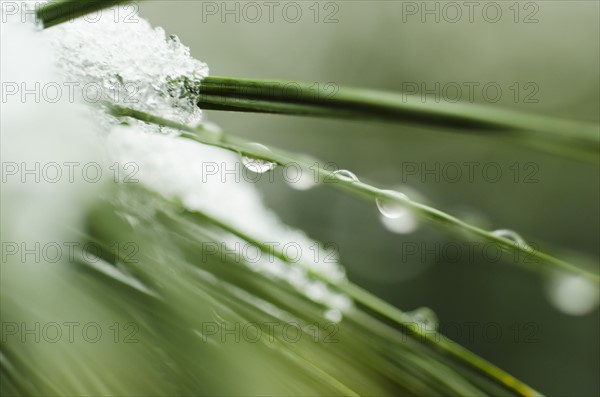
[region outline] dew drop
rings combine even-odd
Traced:
[[[376,197],[376,203],[379,210],[382,215],[388,218],[394,219],[403,217],[405,214],[411,211],[404,205],[395,200],[388,197]],[[392,195],[399,198],[399,199],[408,201],[409,200],[407,196],[401,193],[394,191],[386,190],[382,192],[384,192]]]
[[[385,228],[394,233],[401,234],[409,234],[415,231],[418,227],[418,223],[413,213],[404,205],[388,197],[377,197],[376,202],[380,215],[380,219]],[[407,196],[402,193],[390,190],[386,190],[383,192],[391,194],[403,200],[410,200]]]
[[[351,183],[358,182],[359,180],[356,175],[351,172],[347,170],[337,170],[332,173],[332,176],[336,178],[338,180]]]
[[[527,243],[519,234],[514,231],[507,229],[500,229],[492,232],[490,233],[493,235],[510,241],[513,242],[522,247],[530,247]]]
[[[265,173],[274,169],[276,165],[275,163],[260,159],[258,159],[246,156],[241,156],[242,164],[249,170],[255,173],[260,174]],[[252,143],[247,146],[257,149],[256,151],[260,153],[267,154],[271,152],[268,148],[263,145],[256,143]]]
[[[438,318],[434,311],[427,307],[421,307],[406,313],[412,320],[424,326],[429,330],[437,330],[438,326]]]
[[[400,217],[396,218],[391,218],[381,215],[380,216],[380,220],[385,228],[389,231],[393,233],[400,234],[409,234],[415,232],[418,228],[419,224],[415,216],[412,213],[408,212],[406,214]]]
[[[325,311],[324,316],[327,320],[334,323],[338,323],[342,320],[343,316],[341,311],[336,309],[332,309]]]
[[[547,295],[550,302],[556,309],[565,314],[573,316],[582,316],[590,313],[600,305],[600,291],[596,285],[583,277],[577,275],[565,274],[553,276],[547,286]]]

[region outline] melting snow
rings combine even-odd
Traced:
[[[266,258],[248,264],[252,269],[286,281],[309,297],[334,310],[348,310],[352,303],[346,296],[336,293],[324,284],[310,278],[307,271],[317,272],[335,283],[341,283],[346,279],[344,269],[337,262],[329,260],[323,248],[300,231],[287,227],[264,205],[256,188],[243,178],[206,176],[208,168],[216,166],[220,176],[229,171],[243,169],[238,156],[223,150],[176,137],[177,133],[166,135],[163,129],[133,120],[126,126],[104,112],[100,112],[111,160],[120,164],[135,163],[139,172],[134,176],[148,187],[169,198],[178,198],[188,210],[200,210],[252,236],[263,243],[271,243],[278,249],[290,244],[300,249],[301,260],[296,264],[287,265],[276,259]],[[148,22],[138,17],[136,23],[115,23],[110,12],[106,12],[100,20],[94,23],[81,19],[48,29],[43,34],[49,36],[55,44],[57,62],[67,80],[77,84],[84,102],[97,102],[98,98],[190,125],[202,122],[202,111],[196,106],[199,86],[208,73],[207,65],[190,57],[190,51],[174,36],[167,36],[162,28],[152,28]],[[236,239],[230,237],[227,242],[230,246]]]

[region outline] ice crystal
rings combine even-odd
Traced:
[[[115,21],[112,12],[104,12],[92,22],[83,18],[49,29],[48,34],[52,35],[57,49],[58,63],[63,69],[66,76],[81,88],[82,99],[87,102],[108,101],[154,114],[186,124],[195,124],[201,121],[201,111],[197,105],[201,80],[208,75],[208,68],[206,64],[191,57],[189,48],[183,45],[175,35],[167,36],[162,28],[154,28],[145,20],[137,16],[134,21]]]

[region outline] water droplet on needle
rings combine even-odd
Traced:
[[[410,317],[416,322],[424,326],[429,330],[437,330],[439,322],[436,313],[431,309],[427,307],[421,307],[409,312],[405,313]]]
[[[393,219],[402,217],[410,211],[407,207],[398,201],[394,199],[387,197],[376,197],[376,203],[378,208],[381,214],[386,217]],[[397,197],[401,200],[409,201],[408,197],[401,193],[394,191],[386,190],[382,192],[384,192]]]
[[[380,215],[380,219],[386,229],[394,233],[401,234],[408,234],[413,232],[418,228],[418,223],[414,215],[408,207],[400,202],[389,197],[377,197],[376,202]],[[408,201],[410,199],[405,195],[396,191],[386,190],[383,192],[390,194],[399,198],[399,199]]]
[[[249,170],[255,173],[262,174],[275,169],[276,163],[260,159],[254,158],[244,155],[241,156],[242,164]],[[248,145],[258,150],[255,151],[261,154],[267,154],[272,152],[265,146],[257,143],[252,143]]]
[[[565,314],[573,316],[582,316],[590,313],[597,309],[600,304],[600,291],[597,285],[590,281],[578,275],[566,274],[556,274],[549,282],[547,286],[547,295],[552,305],[558,310]]]
[[[353,183],[359,181],[359,180],[356,175],[351,172],[347,170],[337,170],[332,173],[332,176],[341,181]]]
[[[500,229],[492,232],[490,233],[493,235],[510,241],[524,248],[530,247],[527,243],[519,234],[514,231],[507,229]]]

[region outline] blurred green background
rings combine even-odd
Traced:
[[[421,22],[423,2],[379,1],[312,1],[278,2],[270,22],[265,2],[256,2],[263,14],[254,24],[256,13],[243,2],[152,1],[140,2],[140,13],[154,25],[164,27],[168,34],[177,34],[197,58],[209,64],[212,75],[317,82],[399,91],[408,83],[425,84],[428,89],[454,82],[463,87],[462,98],[469,99],[464,83],[478,83],[473,101],[544,114],[598,121],[600,104],[599,3],[595,1],[497,2],[503,14],[496,24],[486,20],[482,11],[487,2],[478,2],[471,22],[465,6],[457,23],[449,22],[456,15],[440,1],[440,23],[430,14]],[[305,230],[313,239],[335,243],[352,280],[406,311],[428,305],[439,315],[443,333],[447,324],[459,325],[461,336],[454,327],[446,332],[458,342],[549,395],[599,395],[599,309],[583,316],[570,316],[555,309],[547,299],[547,285],[539,277],[505,261],[488,262],[478,254],[473,260],[450,261],[445,257],[402,255],[408,244],[425,244],[428,249],[459,241],[424,225],[409,235],[392,234],[380,224],[376,206],[322,187],[305,192],[291,190],[276,172],[275,183],[263,179],[259,185],[267,203],[290,225]],[[230,132],[262,143],[312,155],[351,170],[379,186],[411,188],[439,210],[474,219],[490,229],[510,228],[562,258],[570,258],[573,252],[586,255],[596,267],[600,255],[599,166],[551,156],[493,138],[387,124],[265,115],[206,112],[206,117]],[[468,162],[497,163],[504,174],[497,183],[486,181],[478,171],[471,182],[465,172],[457,182],[425,175],[407,176],[402,170],[413,161],[421,168]],[[503,93],[496,104],[485,99],[481,89],[487,82],[501,87]],[[286,16],[293,20],[295,8],[303,11],[298,23],[287,22],[282,11],[288,3],[295,3]],[[524,183],[526,163],[536,164],[535,183]],[[499,337],[486,337],[485,325],[498,323],[503,334]],[[510,166],[517,163],[522,172],[516,183]],[[535,89],[537,103],[525,103],[524,98]],[[415,15],[405,13],[414,5],[419,9]],[[515,100],[515,82],[519,82],[519,99]],[[474,334],[468,335],[469,323],[474,323]],[[222,15],[225,8],[240,11],[229,14]],[[425,101],[435,102],[433,95],[425,95]],[[487,17],[494,16],[494,9],[488,9]],[[437,2],[426,2],[432,10]],[[327,16],[336,23],[324,23]]]

